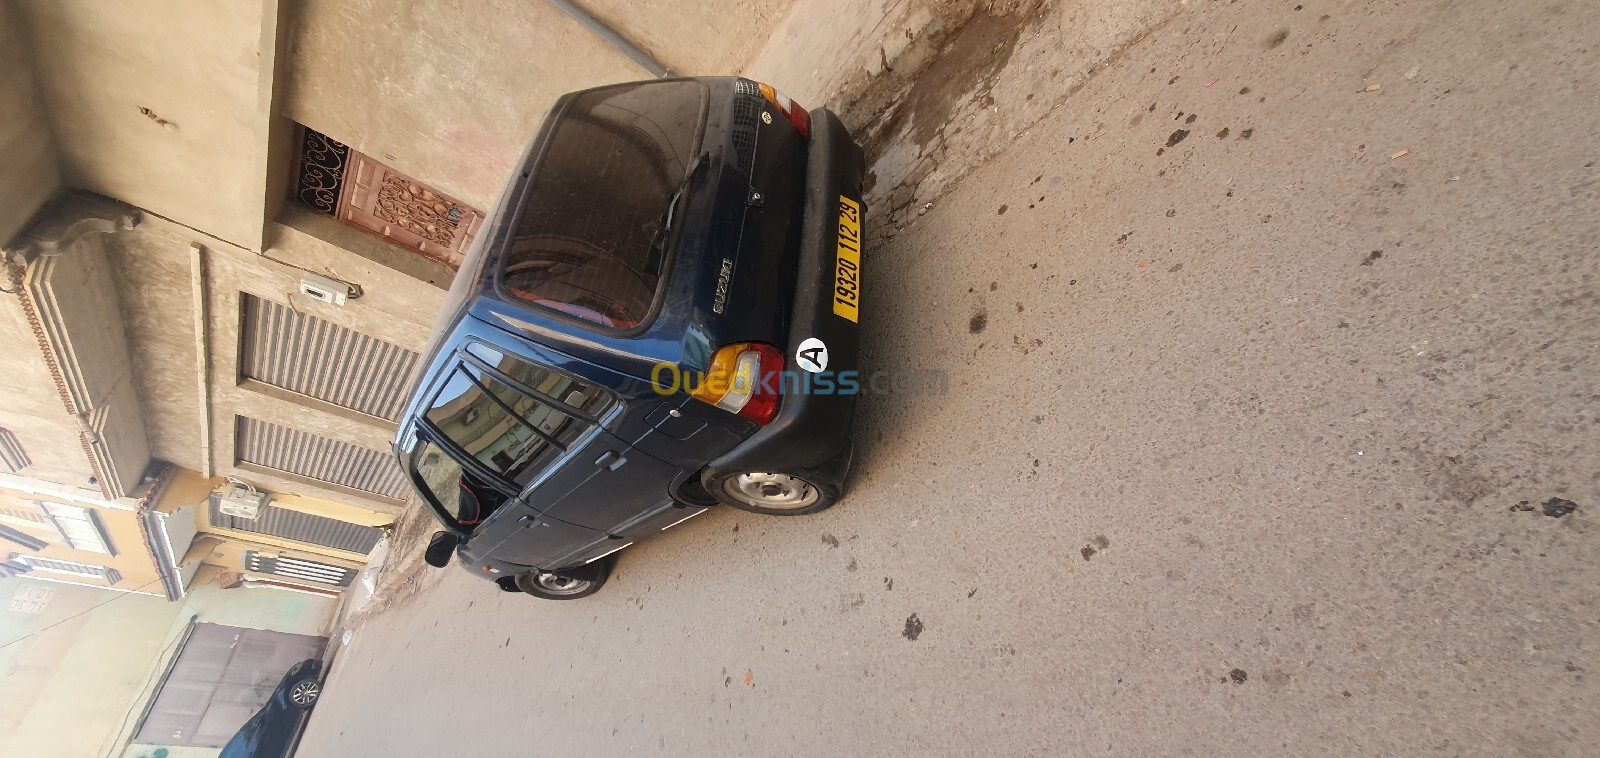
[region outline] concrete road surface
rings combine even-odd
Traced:
[[[1122,51],[1023,135],[894,229],[878,222],[868,254],[863,320],[870,366],[948,371],[948,395],[867,397],[858,427],[859,470],[849,499],[819,516],[777,520],[721,509],[622,553],[618,576],[596,597],[566,604],[509,595],[461,571],[418,572],[388,610],[364,619],[338,660],[300,756],[1120,754],[1594,755],[1600,740],[1600,423],[1600,11],[1584,3],[1243,1],[1186,8]]]

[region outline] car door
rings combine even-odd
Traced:
[[[523,566],[547,569],[556,568],[558,559],[571,554],[584,552],[589,546],[609,540],[604,532],[572,525],[533,510],[524,503],[519,503],[515,506],[497,514],[493,521],[482,526],[472,539],[474,543],[488,546],[482,555],[497,561]]]
[[[622,432],[635,428],[626,421],[641,418],[662,399],[651,392],[642,397],[620,394],[618,387],[648,392],[612,372],[532,344],[519,347],[518,354],[477,341],[466,346],[465,357],[470,369],[482,369],[490,393],[507,401],[534,431],[551,442],[536,473],[507,469],[506,477],[523,490],[522,502],[542,514],[568,524],[609,533],[617,527],[670,500],[669,487],[681,468],[641,451],[607,427],[608,423]],[[494,382],[500,381],[515,389],[519,395],[510,398]],[[552,522],[546,529],[560,528]]]
[[[544,354],[516,355],[480,342],[468,343],[452,376],[444,383],[427,414],[430,423],[471,458],[469,465],[485,468],[493,481],[520,495],[511,504],[501,504],[483,519],[483,528],[506,539],[533,540],[527,529],[538,523],[534,534],[578,537],[566,525],[606,532],[669,499],[666,493],[679,468],[642,453],[604,427],[602,419],[628,416],[624,399],[604,386],[560,370],[540,360]],[[511,553],[549,555],[548,548],[521,549],[503,542],[495,548],[496,556],[513,563]]]
[[[669,488],[679,469],[644,453],[604,430],[596,430],[537,490],[537,501],[545,514],[568,523],[614,534],[618,527],[670,501]]]
[[[551,560],[605,538],[604,533],[548,518],[518,494],[530,486],[537,492],[549,471],[560,464],[568,449],[593,425],[582,420],[583,412],[569,408],[570,414],[559,414],[513,383],[511,378],[466,359],[452,366],[430,402],[410,459],[415,482],[433,495],[445,518],[459,531],[467,534],[470,554],[524,566],[543,567]]]

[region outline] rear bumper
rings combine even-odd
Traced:
[[[797,279],[785,358],[786,376],[799,377],[806,386],[797,392],[793,380],[784,382],[782,403],[776,418],[733,449],[708,463],[711,470],[745,469],[771,471],[817,468],[835,458],[848,447],[857,394],[838,392],[838,381],[847,372],[858,372],[859,324],[835,313],[833,307],[840,221],[840,197],[861,203],[864,172],[864,153],[835,114],[825,109],[811,111],[811,142],[809,146]],[[820,339],[827,347],[828,361],[824,375],[812,374],[801,369],[794,351],[810,338]],[[832,379],[833,391],[825,392],[819,375]],[[867,209],[863,204],[860,213],[863,225]]]

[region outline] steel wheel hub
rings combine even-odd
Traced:
[[[723,490],[727,495],[750,505],[771,510],[793,510],[808,507],[819,499],[820,493],[813,485],[802,479],[779,473],[750,472],[736,475],[724,481]]]
[[[590,585],[590,581],[570,578],[547,573],[541,573],[536,576],[534,581],[542,589],[552,594],[574,594],[585,590]]]

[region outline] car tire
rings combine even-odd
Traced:
[[[800,516],[816,513],[835,505],[842,493],[841,483],[810,470],[799,470],[779,472],[763,472],[743,470],[710,471],[705,479],[706,489],[720,502],[731,507],[763,515],[788,516]]]
[[[290,689],[288,693],[289,702],[295,707],[304,710],[312,707],[320,697],[321,683],[315,679],[306,679],[295,683]]]
[[[612,566],[612,559],[603,559],[584,566],[552,572],[539,572],[516,576],[515,582],[518,589],[537,598],[549,600],[575,600],[590,596],[599,590],[609,578]]]

